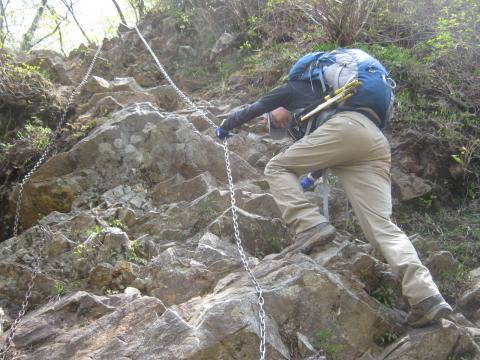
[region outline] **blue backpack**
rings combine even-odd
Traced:
[[[329,52],[318,52],[310,53],[300,58],[291,68],[288,75],[288,80],[318,81],[322,84],[323,92],[330,92],[336,90],[352,80],[358,79],[361,83],[352,97],[339,106],[339,110],[346,109],[373,110],[380,120],[379,128],[383,128],[385,123],[392,117],[394,97],[393,93],[394,83],[392,79],[388,77],[388,72],[379,61],[362,50],[356,49],[339,49]]]

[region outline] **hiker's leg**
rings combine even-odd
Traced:
[[[299,183],[298,177],[311,171],[327,168],[340,164],[349,163],[361,157],[371,146],[367,137],[359,137],[358,133],[364,128],[345,114],[350,113],[339,113],[311,134],[292,145],[285,151],[272,158],[265,168],[265,174],[270,186],[270,190],[279,208],[286,223],[293,226],[297,234],[319,224],[327,221],[320,213],[318,207],[307,200]]]
[[[376,140],[371,152],[365,161],[354,165],[338,166],[333,169],[340,180],[366,237],[373,245],[379,249],[395,273],[399,275],[402,285],[402,291],[412,306],[431,296],[439,294],[439,291],[433,280],[429,271],[421,262],[414,247],[406,235],[390,220],[391,211],[390,152],[387,140],[381,137],[375,136]],[[374,132],[378,130],[372,127],[370,131]]]

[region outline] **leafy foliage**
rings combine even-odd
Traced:
[[[50,136],[52,132],[50,128],[41,126],[34,123],[27,123],[24,129],[17,131],[17,138],[20,140],[29,142],[35,150],[45,150],[50,142]]]
[[[394,308],[396,295],[393,289],[388,287],[380,286],[372,291],[372,296],[380,302],[390,308]]]

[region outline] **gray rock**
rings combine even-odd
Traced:
[[[139,92],[143,91],[143,88],[137,83],[133,77],[117,77],[112,81],[110,83],[111,89],[113,92],[128,91]]]
[[[155,103],[162,108],[168,111],[172,111],[177,110],[180,104],[179,103],[178,96],[174,89],[169,85],[161,85],[145,90],[148,94],[155,96]]]
[[[480,321],[480,285],[477,284],[474,288],[469,290],[462,295],[457,302],[457,306],[461,312],[471,320],[476,322]]]
[[[246,249],[253,255],[257,257],[267,255],[271,253],[279,253],[285,246],[289,240],[289,234],[287,229],[280,219],[268,218],[250,213],[237,207],[240,234],[242,241]],[[229,238],[234,241],[233,237],[234,231],[231,211],[227,211],[219,218],[212,223],[209,227],[209,231],[220,237]]]
[[[49,257],[51,258],[59,256],[66,252],[71,251],[76,245],[76,243],[68,239],[65,235],[60,232],[55,232],[47,243],[47,252]]]
[[[67,70],[67,65],[64,58],[60,54],[55,52],[51,50],[34,50],[31,55],[31,59],[27,62],[31,65],[37,66],[43,71],[48,74],[49,78],[55,82],[65,85],[71,85],[72,81],[69,76]]]
[[[156,204],[160,204],[183,201],[191,202],[192,201],[207,193],[211,189],[215,187],[215,180],[211,177],[209,173],[204,173],[186,181],[176,184],[171,184],[167,182],[158,184],[153,190],[152,197]]]
[[[0,305],[9,316],[15,317],[23,301],[27,289],[27,285],[31,278],[32,274],[31,268],[17,263],[12,263],[0,261],[0,294],[2,294],[0,298]],[[56,294],[55,287],[56,281],[49,276],[39,272],[35,280],[35,286],[33,289],[28,308],[39,305]]]
[[[149,104],[131,106],[117,114],[108,122],[98,127],[88,136],[73,147],[70,151],[54,156],[35,173],[24,189],[24,201],[21,222],[26,227],[31,226],[40,217],[54,211],[67,212],[71,210],[73,202],[81,203],[75,197],[90,197],[121,185],[136,185],[139,181],[140,171],[157,174],[167,178],[178,172],[189,179],[207,170],[221,182],[225,182],[224,155],[222,146],[211,139],[198,133],[183,117],[162,114]],[[238,156],[231,154],[232,173],[235,179],[242,180],[256,175],[255,170]]]
[[[457,272],[457,261],[450,252],[446,251],[438,251],[429,256],[425,263],[425,264],[429,269],[433,276],[437,277],[450,278],[454,278]]]
[[[75,111],[86,121],[97,121],[94,130],[71,149],[53,157],[38,170],[26,186],[22,224],[26,228],[39,221],[51,230],[42,253],[35,226],[0,244],[0,307],[7,313],[0,317],[0,327],[10,324],[18,309],[31,273],[29,268],[38,253],[44,258],[31,301],[32,308],[19,327],[16,349],[19,359],[258,359],[259,329],[257,294],[243,266],[234,235],[222,144],[215,137],[209,123],[192,109],[180,109],[181,104],[173,87],[158,84],[162,77],[134,32],[124,30],[120,46],[112,39],[104,49],[112,63],[103,63],[100,74],[110,80],[107,69],[110,65],[123,77],[108,81],[98,77],[89,81]],[[270,140],[263,124],[247,125],[229,141],[240,234],[247,261],[263,290],[267,322],[267,359],[275,359],[416,359],[479,358],[476,342],[479,338],[478,290],[476,285],[459,299],[454,320],[419,330],[402,327],[404,304],[399,283],[383,260],[370,246],[346,234],[325,249],[318,249],[309,256],[295,254],[280,258],[277,253],[289,242],[291,236],[260,172],[251,165],[261,168],[276,154],[292,142]],[[140,25],[155,50],[162,49],[162,59],[180,61],[174,75],[187,90],[204,86],[201,80],[183,76],[204,54],[222,54],[231,48],[233,38],[218,39],[221,33],[202,22],[206,10],[199,10],[191,20],[191,26],[202,35],[194,51],[191,40],[176,32],[177,18],[154,21],[148,18]],[[420,177],[432,178],[432,168],[407,148],[400,160],[403,198],[407,199],[429,191],[430,183]],[[433,254],[427,262],[439,275],[455,265],[451,254],[438,252],[441,244],[428,242],[419,250],[425,255]],[[198,106],[217,125],[230,110],[234,100],[198,101]],[[347,218],[345,194],[333,183],[330,199],[332,217],[341,222]],[[322,194],[320,185],[306,197],[321,208]],[[83,63],[67,74],[77,81],[85,67]],[[57,283],[66,284],[68,294],[59,297]],[[110,295],[104,297],[72,290],[77,288]],[[248,78],[238,79],[237,87],[248,82]],[[82,54],[71,65],[89,57]],[[245,99],[246,93],[239,91],[237,96]]]
[[[192,114],[188,115],[188,117],[189,121],[193,124],[198,131],[204,131],[211,128],[211,124],[205,120],[203,116],[201,116],[199,112],[193,112]]]
[[[99,288],[110,285],[113,278],[113,266],[108,263],[99,263],[92,269],[89,275],[89,281],[90,285],[94,288]]]
[[[109,82],[101,77],[95,76],[90,77],[82,90],[82,94],[86,94],[87,93],[91,95],[95,93],[104,93],[110,90],[111,87]]]
[[[177,246],[169,248],[153,260],[148,269],[146,292],[150,295],[160,298],[167,305],[182,303],[196,296],[203,296],[215,286],[217,281],[227,273],[241,266],[241,262],[234,245],[224,241],[213,234],[207,233],[201,237],[195,250]]]
[[[272,196],[273,195],[267,194],[257,194],[252,197],[252,199],[245,201],[245,203],[242,207],[243,210],[249,212],[267,217],[277,218],[281,218],[281,213],[275,201]]]
[[[470,270],[469,276],[476,285],[480,285],[480,267],[479,267],[475,269],[471,271]]]
[[[473,359],[480,359],[480,349],[476,343],[471,339],[467,330],[463,329],[448,321],[443,321],[440,326],[427,328],[413,331],[407,335],[402,337],[387,348],[378,358],[384,360],[408,360],[412,359],[433,360],[447,360],[453,358],[460,358],[463,356],[468,356]]]
[[[432,189],[431,184],[427,181],[418,177],[414,173],[406,174],[398,168],[392,168],[392,183],[394,192],[396,196],[402,201],[406,201],[421,197],[430,193]]]
[[[303,358],[307,358],[312,360],[317,359],[319,359],[318,360],[322,358],[319,354],[319,353],[310,342],[307,337],[299,332],[296,333],[297,341],[297,345],[299,353],[299,355]]]
[[[138,335],[142,333],[155,322],[155,317],[151,314],[161,315],[165,309],[159,300],[147,297],[143,297],[132,301],[130,295],[115,296],[110,298],[94,296],[83,292],[78,292],[62,299],[59,303],[47,306],[33,313],[25,318],[24,326],[18,329],[16,340],[16,348],[22,359],[43,359],[48,360],[73,358],[82,359],[88,355],[92,355],[99,359],[120,358],[112,353],[126,355],[125,344],[130,343],[132,353],[141,343]],[[51,346],[44,346],[47,339]],[[134,344],[132,342],[136,337],[139,341]],[[114,308],[108,303],[116,303]],[[101,356],[103,352],[111,355]],[[91,324],[86,327],[87,322]]]
[[[146,210],[152,207],[147,196],[146,189],[145,191],[140,183],[135,186],[121,185],[107,191],[101,195],[101,199],[106,202],[107,205],[111,206],[119,203],[124,204],[136,209],[142,209]]]
[[[2,336],[7,326],[10,326],[12,319],[7,316],[2,308],[0,306],[0,336]]]
[[[214,55],[220,54],[224,51],[229,48],[229,46],[233,43],[236,38],[235,36],[229,33],[225,32],[218,38],[211,50],[211,54],[210,58],[212,59]]]
[[[110,227],[105,229],[99,234],[95,234],[85,242],[85,245],[93,249],[97,249],[96,258],[98,262],[107,262],[114,265],[117,260],[127,259],[130,247],[130,241],[127,234],[119,228]]]
[[[139,92],[123,90],[114,92],[112,91],[97,93],[88,98],[88,101],[78,107],[78,113],[91,113],[95,119],[106,116],[127,106],[141,102],[149,102],[153,104],[156,103],[156,97],[146,92]],[[105,121],[101,121],[102,125]]]

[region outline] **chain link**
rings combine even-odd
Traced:
[[[13,237],[18,237],[18,227],[24,187],[34,173],[49,156],[56,154],[57,150],[57,145],[55,141],[66,120],[67,113],[74,99],[81,89],[85,84],[90,76],[94,65],[102,48],[102,44],[100,44],[90,64],[84,77],[74,90],[69,97],[56,128],[50,135],[49,140],[49,144],[35,164],[25,176],[19,186],[16,199],[16,207],[14,219],[13,233]],[[17,316],[9,330],[6,340],[0,351],[0,360],[5,360],[8,351],[13,341],[17,327],[26,312],[29,299],[31,296],[34,282],[39,270],[41,256],[45,243],[45,236],[42,235],[42,240],[39,254],[36,256],[30,280],[24,298],[21,308]],[[44,233],[47,233],[47,229],[43,226],[39,226]]]
[[[49,234],[48,230],[45,226],[41,225],[37,229],[37,231],[41,237],[40,247],[33,263],[31,277],[27,285],[27,290],[25,294],[24,299],[22,303],[16,319],[15,319],[10,328],[4,344],[0,350],[0,360],[5,360],[7,353],[13,342],[17,328],[19,324],[26,312],[31,295],[35,280],[39,272],[40,267],[41,257],[45,246],[46,240],[46,236],[44,235]]]
[[[227,138],[223,142],[226,166],[228,179],[232,213],[234,230],[234,233],[238,250],[244,267],[257,292],[257,298],[259,306],[260,333],[261,337],[260,348],[260,359],[264,360],[266,353],[266,316],[264,306],[263,290],[262,288],[256,279],[251,269],[247,258],[243,248],[239,230],[237,209],[236,206],[235,193],[231,169],[229,151],[227,142]]]
[[[243,248],[239,229],[234,187],[230,159],[230,152],[228,147],[227,138],[223,142],[223,144],[227,175],[229,186],[233,223],[234,233],[239,254],[244,267],[255,288],[257,295],[257,299],[259,307],[260,335],[260,360],[265,360],[266,354],[266,314],[264,308],[265,302],[263,296],[263,290],[261,286],[254,276]],[[165,78],[183,101],[189,105],[194,111],[198,111],[202,117],[213,127],[215,128],[218,126],[210,119],[209,119],[205,112],[197,107],[175,84],[166,71],[149,45],[141,33],[137,26],[134,26],[136,32],[154,59],[159,69]]]
[[[94,65],[103,45],[101,43],[96,52],[84,77],[78,86],[74,90],[69,97],[56,128],[50,135],[49,140],[49,144],[35,164],[25,176],[19,186],[17,194],[13,231],[13,237],[18,236],[19,214],[20,216],[21,205],[23,194],[23,188],[35,171],[37,171],[46,158],[56,153],[57,149],[57,145],[55,139],[64,125],[68,111],[75,97],[88,80]]]
[[[188,96],[181,91],[176,85],[170,77],[163,66],[158,59],[158,58],[149,45],[145,39],[136,25],[135,24],[135,29],[140,38],[147,49],[154,59],[156,64],[161,72],[162,74],[176,92],[182,100],[190,106],[193,110],[198,111],[201,115],[212,127],[216,128],[218,126],[210,119],[209,119],[205,112],[197,107],[188,97]]]

